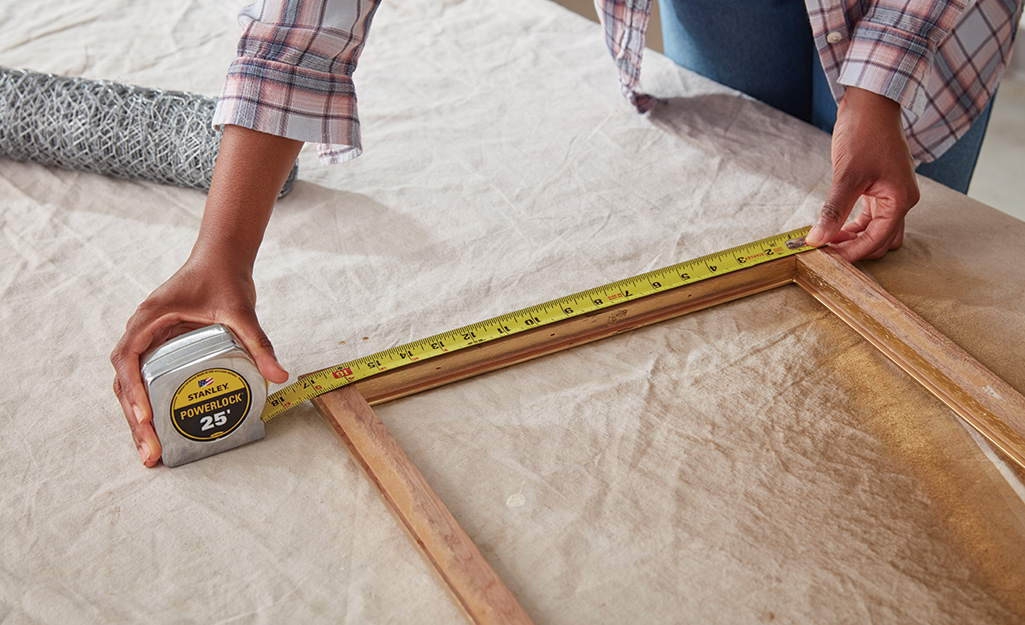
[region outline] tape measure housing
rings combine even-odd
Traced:
[[[264,423],[259,417],[266,400],[267,383],[238,339],[225,325],[214,324],[177,337],[144,356],[141,370],[153,413],[153,424],[162,447],[162,461],[167,466],[177,466],[263,438],[265,433]]]

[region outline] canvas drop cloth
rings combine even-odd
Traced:
[[[1025,507],[1021,477],[975,439],[947,409],[795,285],[378,407],[379,414],[536,623],[1021,623],[1025,617]],[[277,206],[256,266],[260,319],[294,376],[571,293],[810,224],[830,186],[827,135],[680,69],[654,53],[647,56],[642,88],[670,100],[648,117],[634,114],[620,95],[614,69],[596,25],[545,0],[385,1],[356,75],[366,152],[357,161],[327,168],[304,150],[296,189]],[[203,193],[0,160],[0,623],[460,623],[461,617],[331,432],[308,404],[273,420],[261,442],[179,468],[142,468],[111,388],[110,352],[134,308],[184,261],[195,238],[205,199]],[[908,217],[905,247],[861,269],[1020,391],[1025,391],[1025,224],[924,179],[922,200]],[[234,51],[239,3],[208,0],[44,0],[0,5],[0,65],[216,95]]]

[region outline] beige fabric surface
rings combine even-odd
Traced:
[[[1021,475],[980,444],[950,412],[799,288],[791,286],[378,407],[378,413],[537,623],[1020,623],[1025,617],[1025,508]],[[519,308],[811,223],[829,187],[828,136],[648,54],[642,88],[670,100],[646,118],[628,109],[596,26],[544,0],[388,1],[381,8],[356,77],[366,153],[353,163],[325,168],[307,148],[295,189],[277,208],[257,263],[258,311],[285,367],[300,374]],[[135,306],[182,263],[194,240],[205,197],[197,192],[0,160],[0,623],[459,623],[462,619],[327,427],[307,404],[271,421],[264,441],[175,469],[141,467],[111,388],[110,350]],[[1024,392],[1025,224],[925,180],[921,204],[910,214],[905,247],[861,269],[1014,386]],[[0,7],[0,64],[216,95],[237,35],[233,2],[47,1]]]

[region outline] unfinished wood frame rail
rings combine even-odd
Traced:
[[[469,621],[475,625],[496,624],[528,625],[532,622],[508,589],[405,453],[356,388],[346,386],[314,400],[317,408],[345,444],[351,456],[364,475],[372,484],[398,523],[437,577],[455,604]]]
[[[386,372],[314,399],[314,405],[340,436],[353,457],[459,607],[472,623],[530,623],[528,617],[369,406],[511,365],[791,283],[797,283],[905,370],[1014,462],[1025,469],[1025,397],[843,259],[828,249],[818,249],[631,301]]]

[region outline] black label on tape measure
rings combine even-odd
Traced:
[[[192,376],[182,384],[174,394],[171,404],[171,420],[176,432],[190,440],[204,442],[217,440],[229,434],[243,422],[250,410],[252,397],[249,385],[244,377],[229,369],[216,368],[202,371]]]

